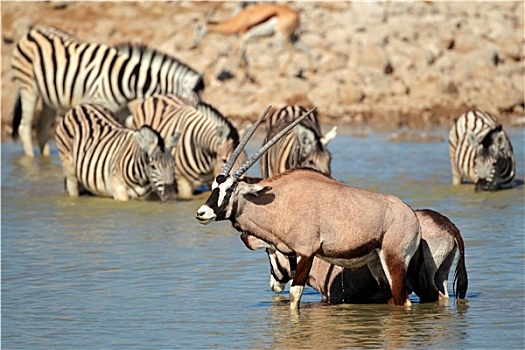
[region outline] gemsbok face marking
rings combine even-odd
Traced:
[[[405,279],[409,263],[418,249],[421,237],[420,226],[414,211],[397,197],[364,190],[345,185],[317,171],[309,169],[297,169],[253,183],[240,178],[270,147],[312,112],[314,108],[290,124],[266,143],[238,169],[231,174],[232,166],[250,138],[267,113],[268,109],[243,138],[220,174],[216,177],[210,197],[197,211],[196,218],[202,225],[214,221],[229,220],[235,229],[241,233],[241,239],[250,250],[272,247],[284,254],[297,256],[297,266],[290,291],[290,309],[297,310],[315,256],[351,269],[368,264],[381,289],[393,296],[389,302],[399,305],[410,305],[405,284]],[[427,288],[426,282],[422,280],[421,288]]]
[[[235,183],[232,178],[223,175],[219,175],[215,180],[212,187],[211,195],[203,206],[199,210],[196,217],[201,224],[209,224],[210,222],[228,219],[231,212],[231,201],[232,195],[235,190]]]

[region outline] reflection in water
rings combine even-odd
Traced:
[[[349,348],[396,348],[441,347],[445,344],[461,344],[466,338],[468,324],[464,321],[467,315],[468,303],[464,301],[461,306],[454,308],[448,305],[428,304],[415,304],[410,309],[388,305],[355,305],[345,304],[331,305],[320,303],[305,305],[298,314],[291,313],[287,305],[283,303],[272,303],[270,323],[276,322],[269,329],[268,337],[273,338],[272,348],[310,348],[314,349]]]
[[[448,301],[445,305],[416,303],[409,309],[383,305],[328,305],[320,302],[321,295],[306,289],[300,314],[292,315],[286,297],[274,295],[268,285],[268,262],[265,254],[248,251],[228,222],[206,227],[197,223],[193,216],[203,200],[170,203],[131,201],[122,203],[99,197],[70,198],[65,193],[61,166],[56,152],[49,158],[26,159],[16,143],[2,143],[2,348],[37,349],[41,348],[68,349],[119,348],[255,348],[259,349],[404,348],[476,349],[481,348],[524,348],[524,227],[524,187],[489,193],[475,193],[471,185],[452,187],[447,142],[428,144],[389,143],[381,133],[358,139],[341,134],[330,145],[334,177],[350,185],[396,194],[413,207],[434,209],[448,216],[459,228],[465,241],[469,288],[466,302]],[[517,178],[523,179],[523,129],[511,133],[512,142],[516,145]]]

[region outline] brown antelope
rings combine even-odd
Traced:
[[[285,62],[281,66],[279,70],[279,74],[283,75],[292,60],[295,51],[298,50],[304,52],[308,55],[310,72],[314,71],[312,59],[308,47],[297,38],[296,31],[300,23],[300,12],[285,5],[269,3],[263,3],[247,7],[243,9],[230,18],[220,22],[211,22],[207,19],[205,23],[197,26],[195,32],[194,45],[195,48],[208,32],[214,32],[229,35],[240,33],[241,37],[234,51],[238,52],[240,66],[247,71],[248,62],[246,54],[246,48],[250,39],[254,37],[260,37],[278,35],[288,51],[288,56]]]
[[[439,292],[439,300],[449,299],[448,286],[448,276],[457,250],[460,249],[453,284],[456,298],[464,299],[468,285],[468,281],[465,263],[465,257],[464,242],[459,230],[448,218],[432,210],[415,210],[421,226],[422,238],[419,251],[425,259],[425,270],[428,281],[433,281]],[[321,294],[323,302],[343,302],[352,303],[375,302],[386,302],[390,296],[382,295],[374,278],[367,266],[352,270],[331,264],[319,258],[314,258],[307,284]],[[277,251],[267,249],[271,269],[270,286],[275,293],[281,293],[289,280],[293,279],[296,264],[295,256],[286,256]],[[426,295],[425,291],[420,290],[418,284],[419,277],[418,275],[419,269],[413,258],[407,276],[407,284],[410,289],[423,296],[422,302],[435,300],[435,295]]]
[[[314,170],[308,169],[296,169],[262,180],[258,183],[250,183],[240,178],[276,141],[303,119],[316,109],[312,109],[292,123],[268,142],[254,155],[235,171],[230,172],[237,156],[244,147],[255,130],[267,114],[268,109],[245,136],[219,176],[215,177],[210,198],[197,210],[196,218],[202,225],[215,221],[230,220],[234,228],[242,233],[241,238],[248,248],[253,249],[250,239],[264,241],[264,246],[254,248],[270,248],[278,250],[284,254],[296,254],[298,259],[297,268],[290,290],[290,307],[295,310],[299,308],[301,296],[315,256],[319,257],[331,263],[350,268],[356,268],[367,264],[378,281],[382,291],[390,290],[392,297],[389,302],[398,305],[411,305],[405,285],[405,279],[409,263],[419,246],[421,235],[419,222],[413,210],[397,197],[348,186]]]

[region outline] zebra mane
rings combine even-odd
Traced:
[[[498,123],[495,128],[491,129],[483,138],[481,142],[480,142],[485,149],[489,147],[492,144],[493,140],[492,136],[496,133],[502,131],[502,124],[500,124]]]
[[[164,139],[157,130],[153,129],[150,125],[145,124],[136,130],[139,130],[143,128],[147,128],[148,129],[157,136],[157,144],[161,151],[161,152],[165,152],[165,141]]]
[[[154,56],[159,56],[166,60],[174,61],[179,64],[185,67],[194,73],[200,75],[196,70],[191,67],[180,60],[166,53],[160,51],[154,48],[152,48],[143,43],[131,42],[122,42],[114,47],[120,52],[118,53],[129,56],[133,56],[136,55],[141,56],[147,53],[151,53],[153,57]]]
[[[311,116],[311,117],[303,119],[299,124],[313,132],[319,145],[322,135],[319,124],[317,118],[317,113],[315,112]],[[267,137],[269,139],[271,138],[282,130],[288,125],[293,122],[294,118],[289,117],[280,119],[274,124]]]
[[[223,115],[220,111],[210,104],[203,102],[199,102],[196,108],[205,116],[214,120],[218,123],[225,124],[227,125],[229,130],[228,139],[232,139],[236,145],[239,141],[239,135],[237,129],[233,125],[230,120]]]

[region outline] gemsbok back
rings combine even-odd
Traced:
[[[453,288],[456,299],[464,299],[468,286],[468,280],[465,262],[465,248],[463,239],[459,230],[447,217],[433,210],[425,209],[415,211],[420,223],[422,232],[422,238],[418,252],[421,252],[425,260],[425,271],[428,281],[433,281],[440,295],[436,296],[434,287],[428,292],[419,289],[419,269],[416,259],[412,259],[407,275],[407,286],[417,294],[422,296],[421,302],[449,299],[448,277],[457,249],[459,254],[454,275]],[[347,269],[327,262],[318,258],[314,258],[307,284],[321,294],[323,301],[334,303],[371,303],[386,302],[390,296],[381,294],[379,287],[376,281],[366,265],[357,269]],[[267,249],[270,265],[270,289],[277,293],[281,293],[289,281],[293,279],[296,268],[296,256],[287,256],[275,250]]]
[[[332,263],[353,269],[368,264],[382,289],[391,290],[392,299],[388,301],[397,305],[410,305],[405,284],[405,279],[409,263],[419,246],[421,235],[419,222],[413,210],[396,196],[378,193],[348,186],[314,170],[306,169],[295,169],[253,184],[241,179],[242,175],[279,139],[316,108],[297,119],[263,146],[236,171],[230,172],[237,157],[267,113],[268,109],[246,134],[219,176],[215,178],[209,198],[197,211],[196,218],[201,224],[208,224],[213,221],[229,220],[237,231],[241,232],[241,238],[248,248],[270,248],[278,250],[284,254],[296,254],[298,259],[297,268],[290,290],[290,307],[293,311],[299,308],[301,296],[310,271],[313,260],[316,256]],[[252,238],[266,243],[256,247],[249,245]]]

